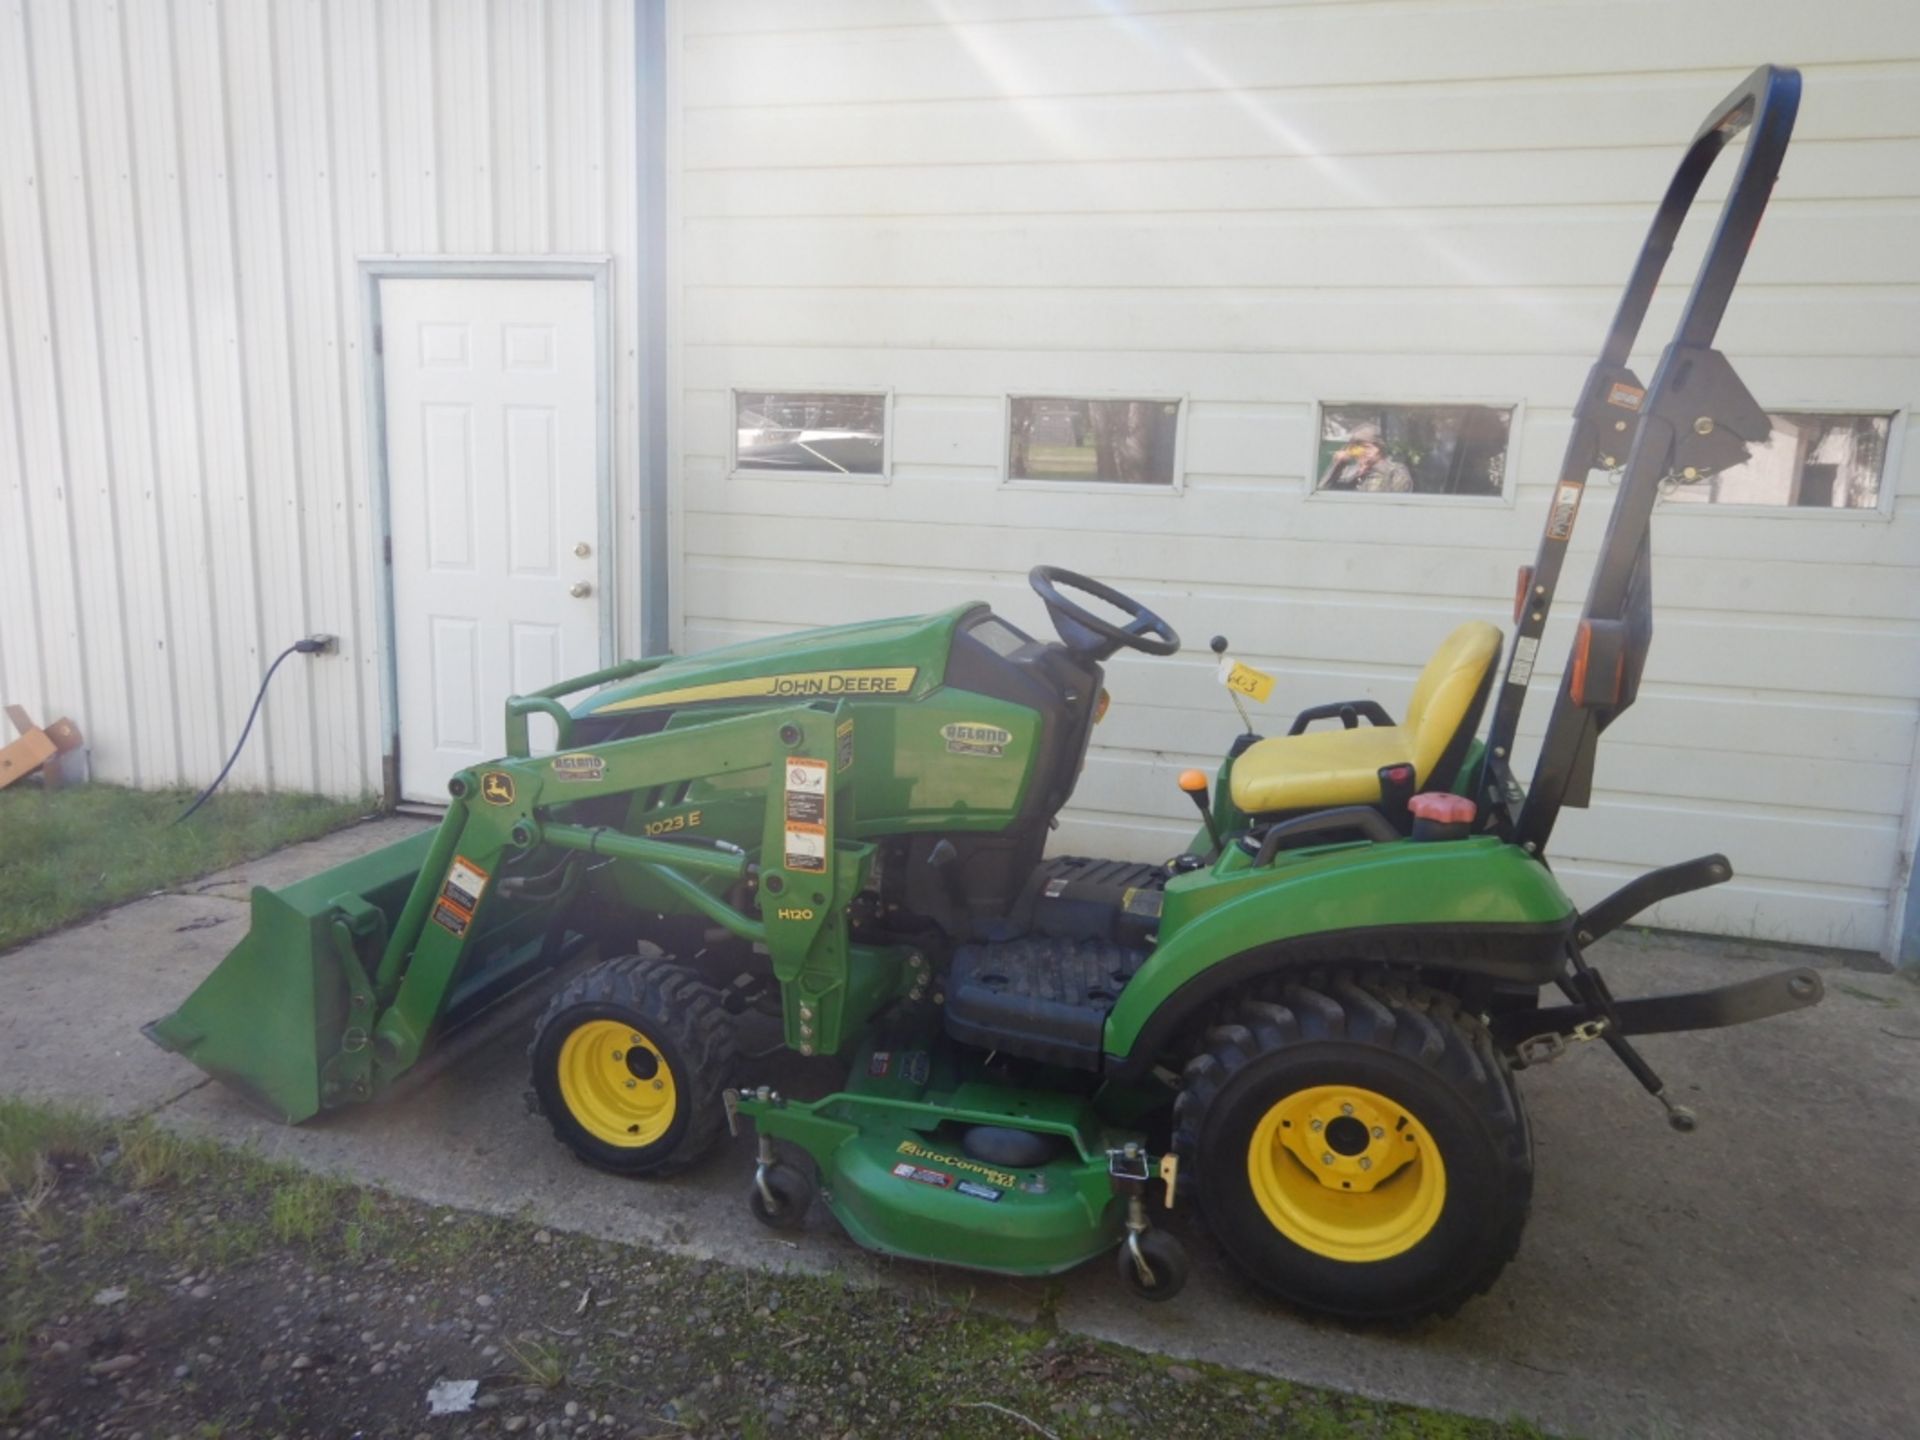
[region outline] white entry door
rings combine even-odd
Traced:
[[[594,290],[590,280],[464,279],[383,279],[381,292],[401,793],[405,799],[444,803],[450,774],[504,753],[504,699],[600,667],[600,564]],[[534,739],[551,744],[552,723],[536,716]]]

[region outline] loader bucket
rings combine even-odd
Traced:
[[[343,905],[372,919],[356,900],[385,914],[385,930],[395,924],[435,839],[429,830],[280,890],[253,889],[249,933],[177,1010],[143,1029],[161,1047],[179,1053],[283,1122],[298,1123],[318,1114],[326,1102],[322,1069],[342,1049],[350,991],[332,926]]]

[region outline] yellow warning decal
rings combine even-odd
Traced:
[[[798,672],[708,683],[642,695],[601,707],[592,713],[602,714],[712,701],[755,698],[794,699],[840,696],[904,694],[910,690],[917,675],[917,667],[908,666]]]

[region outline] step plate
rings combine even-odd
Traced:
[[[1147,951],[1109,941],[1031,937],[1006,943],[962,946],[952,958],[945,1011],[948,1034],[962,1043],[1070,1068],[1093,1070],[1100,1068],[1105,1020],[1122,990],[1147,957]]]

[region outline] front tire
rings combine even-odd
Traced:
[[[684,1170],[709,1153],[725,1135],[725,1115],[721,1095],[735,1063],[732,1025],[713,991],[683,967],[658,957],[629,956],[607,961],[582,974],[555,996],[539,1023],[529,1052],[533,1091],[557,1138],[589,1165],[623,1175],[661,1177]]]
[[[1388,982],[1340,978],[1286,987],[1278,1003],[1245,1001],[1187,1066],[1176,1110],[1176,1140],[1198,1178],[1202,1209],[1223,1248],[1257,1283],[1303,1308],[1349,1318],[1405,1320],[1450,1312],[1489,1287],[1516,1250],[1532,1195],[1532,1144],[1520,1096],[1483,1026],[1443,992]]]

